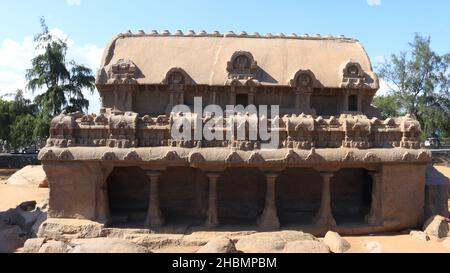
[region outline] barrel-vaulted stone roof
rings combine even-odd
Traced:
[[[260,85],[285,86],[290,86],[294,80],[299,71],[310,71],[314,75],[316,87],[337,88],[344,87],[346,70],[351,64],[355,64],[360,70],[357,76],[361,79],[358,83],[362,83],[367,89],[379,89],[378,78],[373,72],[370,60],[362,45],[357,40],[343,37],[296,35],[286,36],[282,34],[274,35],[269,34],[262,36],[257,33],[250,34],[244,33],[236,34],[232,32],[221,34],[217,32],[210,34],[204,32],[198,33],[191,31],[185,34],[179,31],[172,34],[167,31],[160,33],[154,31],[147,34],[142,31],[136,34],[130,32],[116,36],[106,47],[96,84],[102,85],[111,83],[110,79],[111,70],[121,64],[131,65],[133,83],[155,85],[163,84],[167,78],[168,72],[174,69],[178,69],[188,75],[190,84],[216,86],[222,86],[229,82],[230,76],[230,63],[234,57],[241,52],[249,53],[257,70],[253,76]]]

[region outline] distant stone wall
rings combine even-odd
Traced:
[[[26,166],[31,165],[40,165],[40,161],[37,158],[37,154],[28,154],[24,155],[20,154],[0,154],[0,168],[7,169],[7,168],[16,169],[20,169]]]

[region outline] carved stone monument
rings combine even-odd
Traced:
[[[419,226],[423,221],[425,174],[430,154],[422,149],[419,138],[421,130],[419,122],[410,116],[379,119],[377,109],[370,104],[379,87],[379,81],[362,46],[357,40],[346,38],[274,35],[192,32],[171,34],[166,31],[160,34],[154,31],[148,34],[121,33],[111,41],[106,48],[96,82],[102,104],[100,114],[65,113],[53,119],[47,145],[39,154],[49,181],[50,192],[49,217],[86,219],[110,226],[135,226],[154,229],[177,223],[217,228],[221,226],[258,226],[262,229],[280,229],[293,226],[315,234],[331,229],[346,234],[359,234],[399,230]],[[226,105],[279,105],[279,115],[266,117],[278,133],[279,146],[274,149],[264,149],[262,139],[194,140],[174,140],[170,127],[184,114],[172,112],[173,107],[180,104],[192,107],[196,98],[201,97],[204,105],[218,105],[225,109]],[[197,118],[205,125],[211,117],[206,114]]]

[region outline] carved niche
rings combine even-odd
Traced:
[[[230,61],[227,63],[228,79],[232,81],[229,82],[234,82],[231,80],[251,80],[256,79],[256,73],[258,69],[257,63],[254,59],[253,55],[249,52],[245,51],[236,51],[232,56]]]
[[[191,77],[189,76],[185,70],[179,67],[176,67],[169,70],[166,75],[162,82],[162,84],[168,86],[170,91],[171,90],[178,91],[183,90],[184,85],[194,85],[195,83]]]
[[[300,69],[302,70],[297,71],[291,80],[290,80],[289,84],[293,89],[294,87],[297,91],[312,92],[312,88],[316,85],[317,81],[317,80],[314,74],[311,70],[304,70]]]
[[[341,73],[342,79],[341,88],[362,88],[369,87],[365,81],[366,75],[360,64],[354,61],[350,60],[343,64]]]
[[[139,76],[139,70],[135,64],[131,60],[125,59],[119,59],[116,64],[113,64],[110,68],[108,72],[108,84],[136,84],[138,80],[136,80]]]

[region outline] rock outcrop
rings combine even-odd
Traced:
[[[209,241],[209,242],[198,250],[197,253],[236,253],[237,251],[234,243],[230,238],[226,237],[219,237]]]
[[[328,231],[324,239],[324,244],[328,246],[332,253],[343,253],[349,250],[351,246],[348,241],[341,237],[338,233],[330,231]]]
[[[34,185],[38,187],[44,188],[48,188],[48,182],[47,177],[44,171],[42,166],[26,166],[26,167],[20,170],[14,174],[8,179],[6,183],[8,184],[15,185]]]
[[[447,218],[444,217],[439,215],[435,215],[435,216],[430,217],[425,223],[423,227],[423,231],[429,236],[433,239],[439,239],[447,237],[449,233],[449,223],[447,222]]]

